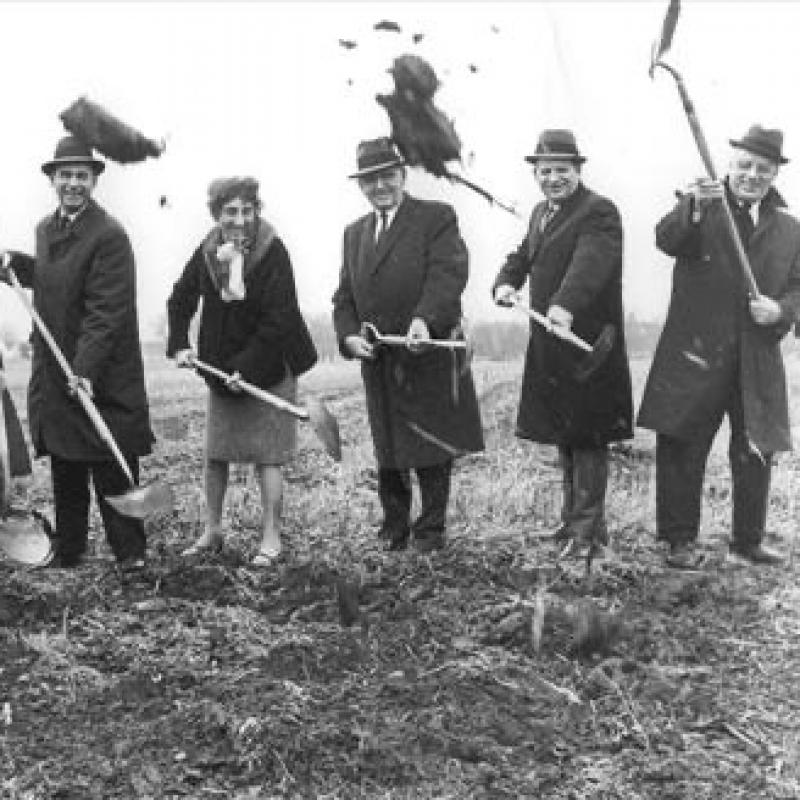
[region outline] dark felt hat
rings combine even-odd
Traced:
[[[92,150],[83,140],[73,135],[69,135],[62,138],[56,146],[54,155],[52,159],[42,164],[41,168],[44,173],[49,176],[59,167],[66,164],[86,164],[91,166],[97,176],[105,170],[105,163],[93,157]]]
[[[362,141],[358,144],[356,157],[357,161],[357,171],[347,177],[351,178],[359,178],[383,170],[404,165],[404,161],[389,137],[383,137],[378,139]]]
[[[776,129],[766,129],[758,125],[753,125],[740,140],[730,140],[731,145],[766,158],[777,164],[787,164],[789,160],[782,155],[783,135],[781,131]]]
[[[551,129],[543,131],[540,135],[533,155],[526,156],[524,160],[534,164],[543,160],[556,161],[570,161],[580,164],[586,161],[586,158],[579,153],[575,137],[571,131],[564,129]]]

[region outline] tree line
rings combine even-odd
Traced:
[[[469,334],[474,346],[476,356],[496,360],[514,359],[524,355],[528,339],[529,324],[521,318],[507,320],[478,320],[469,324]],[[653,353],[661,328],[661,323],[640,320],[632,313],[628,313],[625,324],[627,346],[630,356],[647,356]],[[320,360],[331,361],[340,356],[330,314],[317,312],[304,315],[319,354]],[[5,353],[27,358],[30,354],[30,345],[26,336],[21,338],[18,331],[9,326],[2,326],[0,330],[0,346]],[[166,339],[166,316],[156,327],[155,341]]]

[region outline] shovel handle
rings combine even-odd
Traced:
[[[398,334],[384,334],[379,331],[376,326],[371,323],[365,322],[362,329],[364,335],[368,342],[388,345],[393,346],[408,346],[409,340],[407,336]],[[431,347],[452,350],[467,350],[467,342],[464,340],[448,339],[429,339],[420,342],[427,347]]]
[[[673,77],[694,139],[700,156],[709,177],[713,180],[717,181],[717,172],[702,128],[698,117],[681,75],[677,70],[662,61],[655,61],[653,66],[661,67]],[[747,294],[750,299],[757,299],[761,293],[751,267],[748,256],[743,245],[726,195],[724,193],[722,199],[726,229],[735,250],[742,276],[746,285]]]
[[[588,353],[593,353],[593,347],[575,334],[571,330],[555,325],[544,315],[531,308],[527,304],[517,299],[513,304],[514,308],[522,312],[545,328],[552,334],[559,338],[572,344]]]
[[[289,413],[302,420],[309,421],[309,413],[306,409],[291,403],[281,398],[239,378],[237,382],[240,388],[246,393],[260,400]],[[228,380],[233,376],[213,366],[196,358],[192,358],[191,365],[200,370],[223,380]]]
[[[42,337],[70,383],[74,381],[74,374],[69,364],[55,340],[25,293],[13,269],[9,267],[8,272],[11,285],[32,319],[39,333]],[[135,485],[132,473],[110,430],[86,391],[79,387],[77,393],[78,399],[101,439],[108,446],[131,486]]]
[[[465,350],[467,346],[466,341],[460,340],[428,339],[430,340],[423,340],[419,343],[427,347],[431,347],[452,350]],[[407,346],[409,341],[407,337],[402,335],[382,334],[377,336],[376,341],[387,345],[398,346]]]

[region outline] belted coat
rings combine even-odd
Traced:
[[[625,341],[622,296],[622,263],[623,235],[620,217],[613,203],[580,184],[541,230],[547,202],[537,203],[531,215],[528,232],[519,247],[510,254],[496,278],[493,289],[505,283],[519,289],[529,280],[530,307],[543,314],[555,303],[573,314],[572,331],[585,341],[592,344],[607,324],[613,326],[615,334],[609,357],[588,377],[581,380],[575,375],[587,353],[547,332],[538,322],[531,321],[517,420],[517,436],[542,443],[573,447],[597,447],[632,436],[632,391]]]
[[[787,213],[783,199],[771,188],[760,204],[758,222],[745,247],[759,290],[781,304],[781,319],[773,325],[759,326],[752,320],[741,270],[726,226],[722,203],[713,204],[698,223],[692,220],[692,195],[685,195],[656,226],[656,245],[665,253],[675,258],[670,305],[645,387],[637,421],[640,426],[685,440],[707,435],[719,425],[719,413],[732,386],[736,386],[741,396],[746,431],[751,442],[762,454],[791,449],[786,380],[780,342],[800,315],[800,221]]]
[[[424,319],[433,338],[448,338],[457,331],[461,320],[461,296],[468,279],[468,252],[459,232],[456,216],[450,205],[418,199],[406,194],[378,247],[375,242],[375,213],[364,215],[346,228],[343,240],[343,257],[339,284],[333,296],[333,321],[341,353],[350,358],[343,342],[347,336],[361,333],[363,323],[371,323],[384,334],[406,334],[413,317]],[[484,445],[479,411],[471,372],[463,354],[437,348],[415,355],[403,347],[378,346],[375,361],[362,361],[362,373],[366,394],[368,415],[377,461],[381,467],[400,468],[433,466],[467,452],[481,451]]]
[[[88,205],[63,231],[59,226],[58,212],[47,216],[37,225],[35,258],[19,253],[12,254],[11,265],[23,286],[32,288],[35,308],[76,375],[91,380],[95,404],[123,453],[133,456],[149,455],[154,439],[150,425],[137,316],[135,260],[129,239],[121,225],[92,200]],[[106,444],[100,439],[79,402],[68,394],[66,378],[41,335],[34,328],[32,372],[28,391],[28,417],[32,442],[37,455],[52,454],[68,460],[101,461],[113,459]]]

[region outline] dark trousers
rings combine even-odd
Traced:
[[[595,542],[607,545],[608,538],[604,514],[605,497],[608,478],[608,447],[580,448],[558,446],[559,459],[562,470],[563,501],[561,514],[562,525],[570,536],[582,542]]]
[[[145,538],[144,525],[141,520],[120,515],[105,500],[106,495],[120,494],[130,488],[124,474],[115,461],[72,461],[51,455],[51,471],[55,505],[56,531],[59,555],[64,563],[76,562],[87,549],[90,499],[90,478],[94,488],[109,545],[117,561],[145,557]],[[125,456],[134,478],[138,482],[138,459],[134,456]]]
[[[449,496],[452,467],[452,459],[441,464],[414,469],[420,486],[421,512],[413,524],[414,537],[418,540],[443,536],[446,522],[446,512]],[[387,538],[397,540],[407,538],[412,528],[410,517],[412,494],[410,469],[380,468],[378,472],[378,492],[384,515],[382,531]]]
[[[726,405],[713,420],[713,426],[703,435],[690,440],[684,440],[662,434],[657,435],[656,458],[656,491],[657,537],[673,545],[688,544],[697,538],[700,523],[703,481],[708,454],[723,417],[727,413],[730,425],[729,460],[731,469],[733,502],[732,535],[734,546],[746,549],[760,544],[765,532],[772,461],[772,454],[759,454],[751,447],[746,432],[738,382],[732,388]]]

